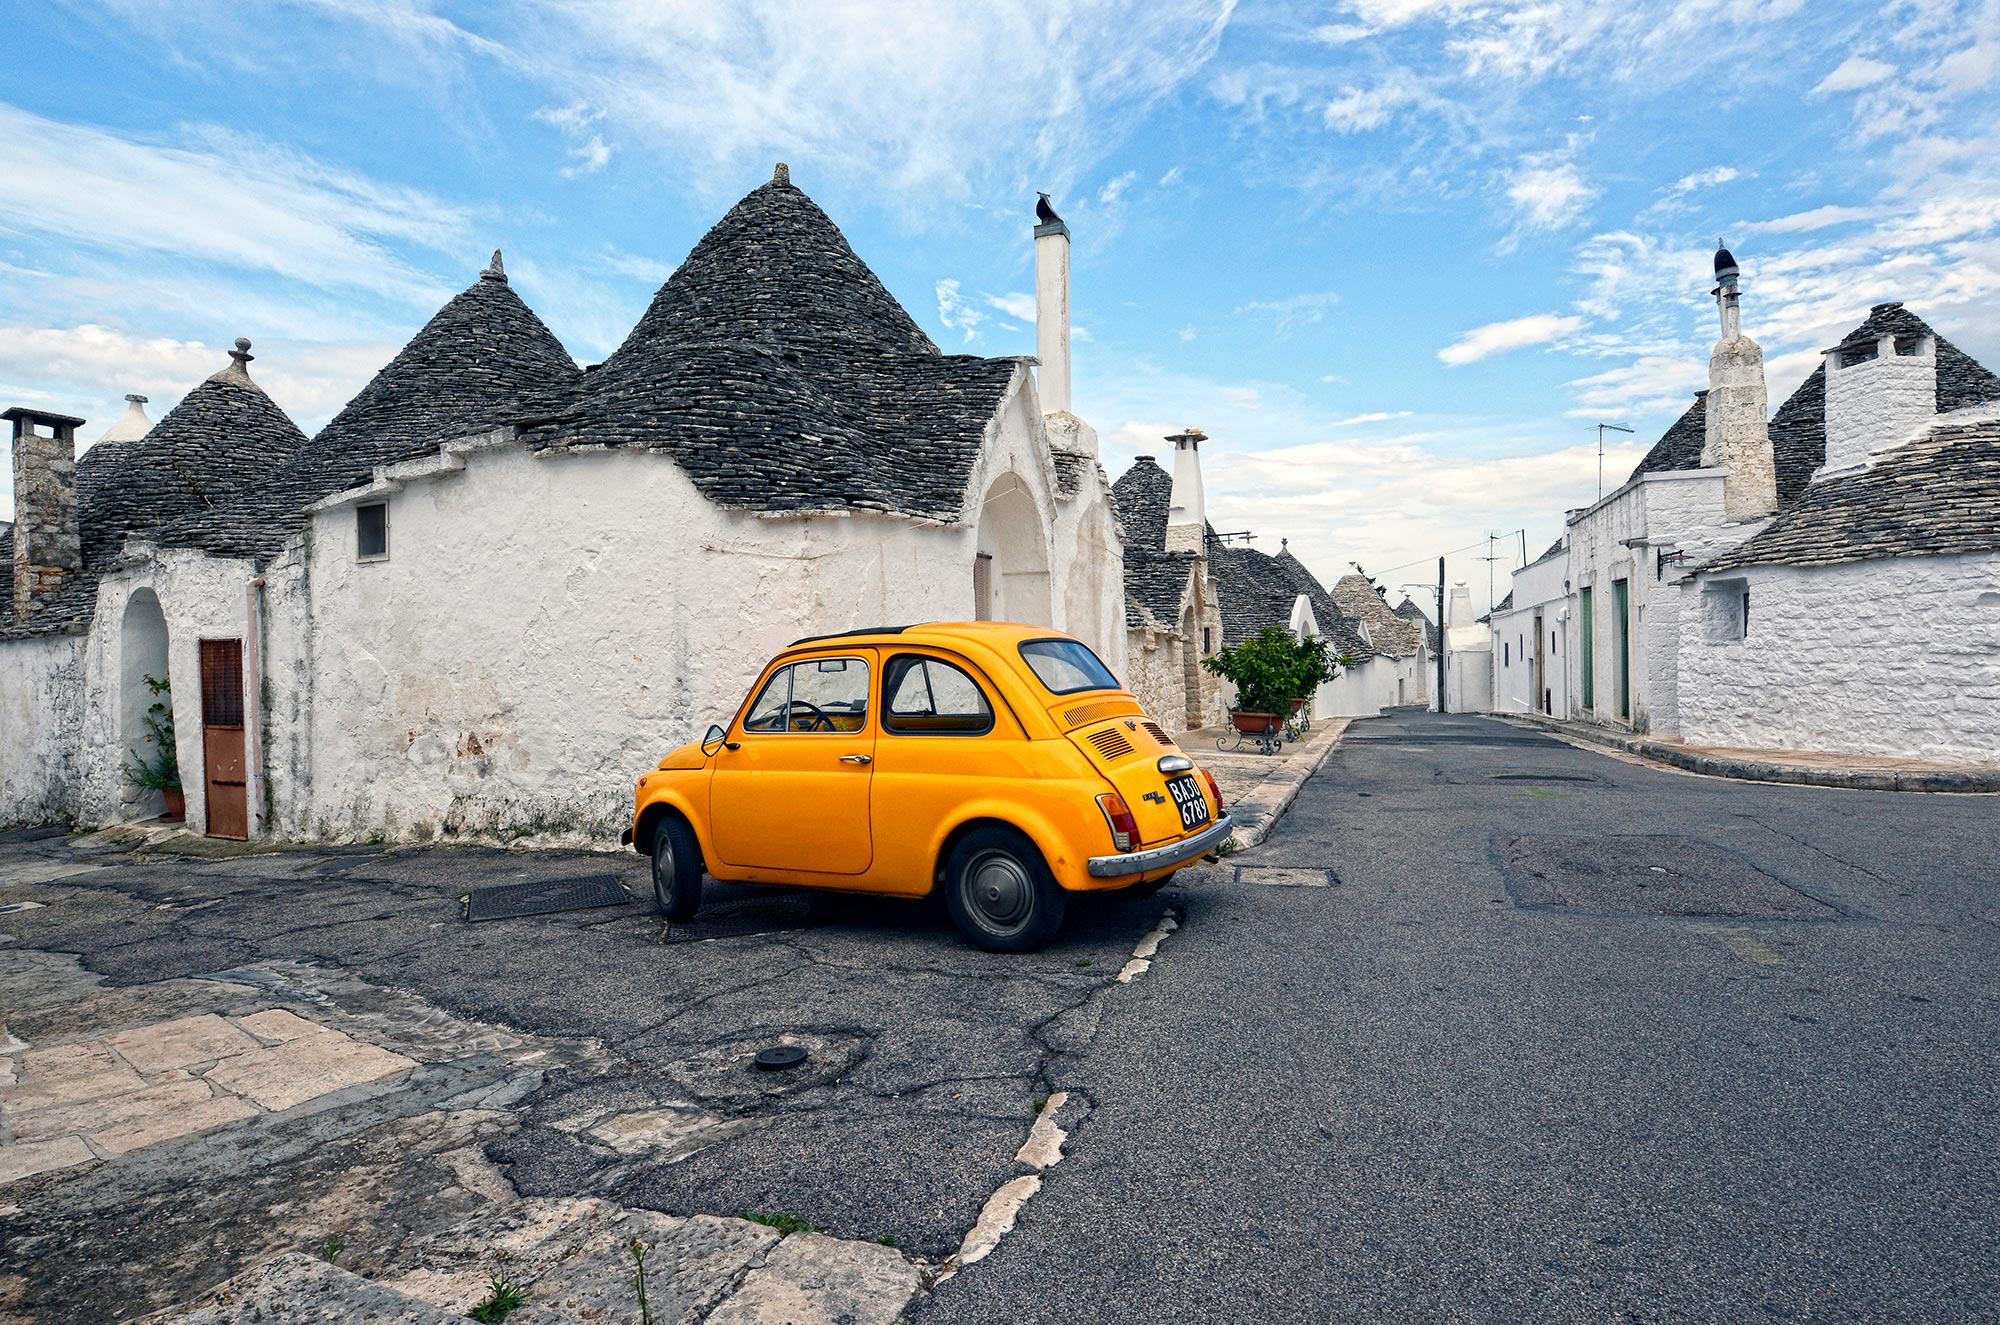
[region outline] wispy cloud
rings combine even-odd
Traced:
[[[1896,66],[1859,54],[1848,57],[1812,89],[1814,94],[1822,95],[1853,91],[1878,84],[1894,76],[1897,71]]]
[[[1511,206],[1517,231],[1551,231],[1584,221],[1583,209],[1598,197],[1599,191],[1584,180],[1575,158],[1578,143],[1574,139],[1566,148],[1524,156],[1506,183],[1506,196]]]
[[[1437,352],[1438,359],[1447,366],[1461,366],[1501,353],[1530,346],[1555,342],[1582,329],[1586,322],[1582,317],[1551,314],[1534,315],[1488,324],[1468,331]]]
[[[1286,336],[1299,327],[1322,323],[1328,314],[1340,301],[1340,295],[1330,291],[1300,293],[1274,300],[1252,300],[1233,309],[1236,314],[1252,314],[1270,319],[1278,336]]]

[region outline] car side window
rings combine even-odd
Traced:
[[[885,673],[884,730],[900,734],[978,735],[990,731],[994,723],[994,710],[978,683],[965,670],[938,658],[903,654],[890,660]]]
[[[850,733],[862,730],[866,725],[869,696],[869,668],[865,658],[814,658],[788,665],[773,673],[745,716],[742,728],[749,733]]]

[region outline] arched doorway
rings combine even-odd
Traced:
[[[171,704],[170,695],[155,695],[149,680],[168,681],[169,637],[163,610],[153,590],[142,587],[129,598],[121,624],[120,643],[119,734],[120,784],[123,789],[122,802],[128,817],[156,816],[165,809],[161,793],[135,786],[123,771],[141,760],[156,762],[159,752],[146,721],[155,702]]]
[[[1010,472],[998,476],[985,493],[978,521],[975,584],[975,615],[979,618],[1053,626],[1050,578],[1049,537],[1033,495],[1017,475]]]

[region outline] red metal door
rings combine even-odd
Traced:
[[[200,640],[200,655],[207,836],[247,841],[248,814],[241,640]]]

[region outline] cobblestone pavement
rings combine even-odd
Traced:
[[[471,886],[609,876],[642,893],[644,862],[625,854],[362,848],[223,855],[203,841],[15,835],[0,850],[0,1321],[114,1322],[166,1307],[203,1323],[255,1318],[256,1304],[308,1298],[415,1322],[464,1311],[495,1269],[492,1248],[516,1247],[509,1273],[544,1304],[567,1300],[582,1321],[632,1289],[621,1251],[632,1238],[654,1245],[657,1320],[891,1320],[920,1287],[997,1239],[1091,1103],[1053,1085],[1169,931],[1184,894],[1077,899],[1059,942],[1028,958],[988,954],[967,946],[930,905],[713,887],[707,910],[755,932],[684,942],[642,904],[466,924],[459,899]],[[752,1069],[754,1052],[782,1042],[806,1048],[806,1065],[780,1074]],[[796,1216],[793,1238],[744,1220],[744,1214]]]

